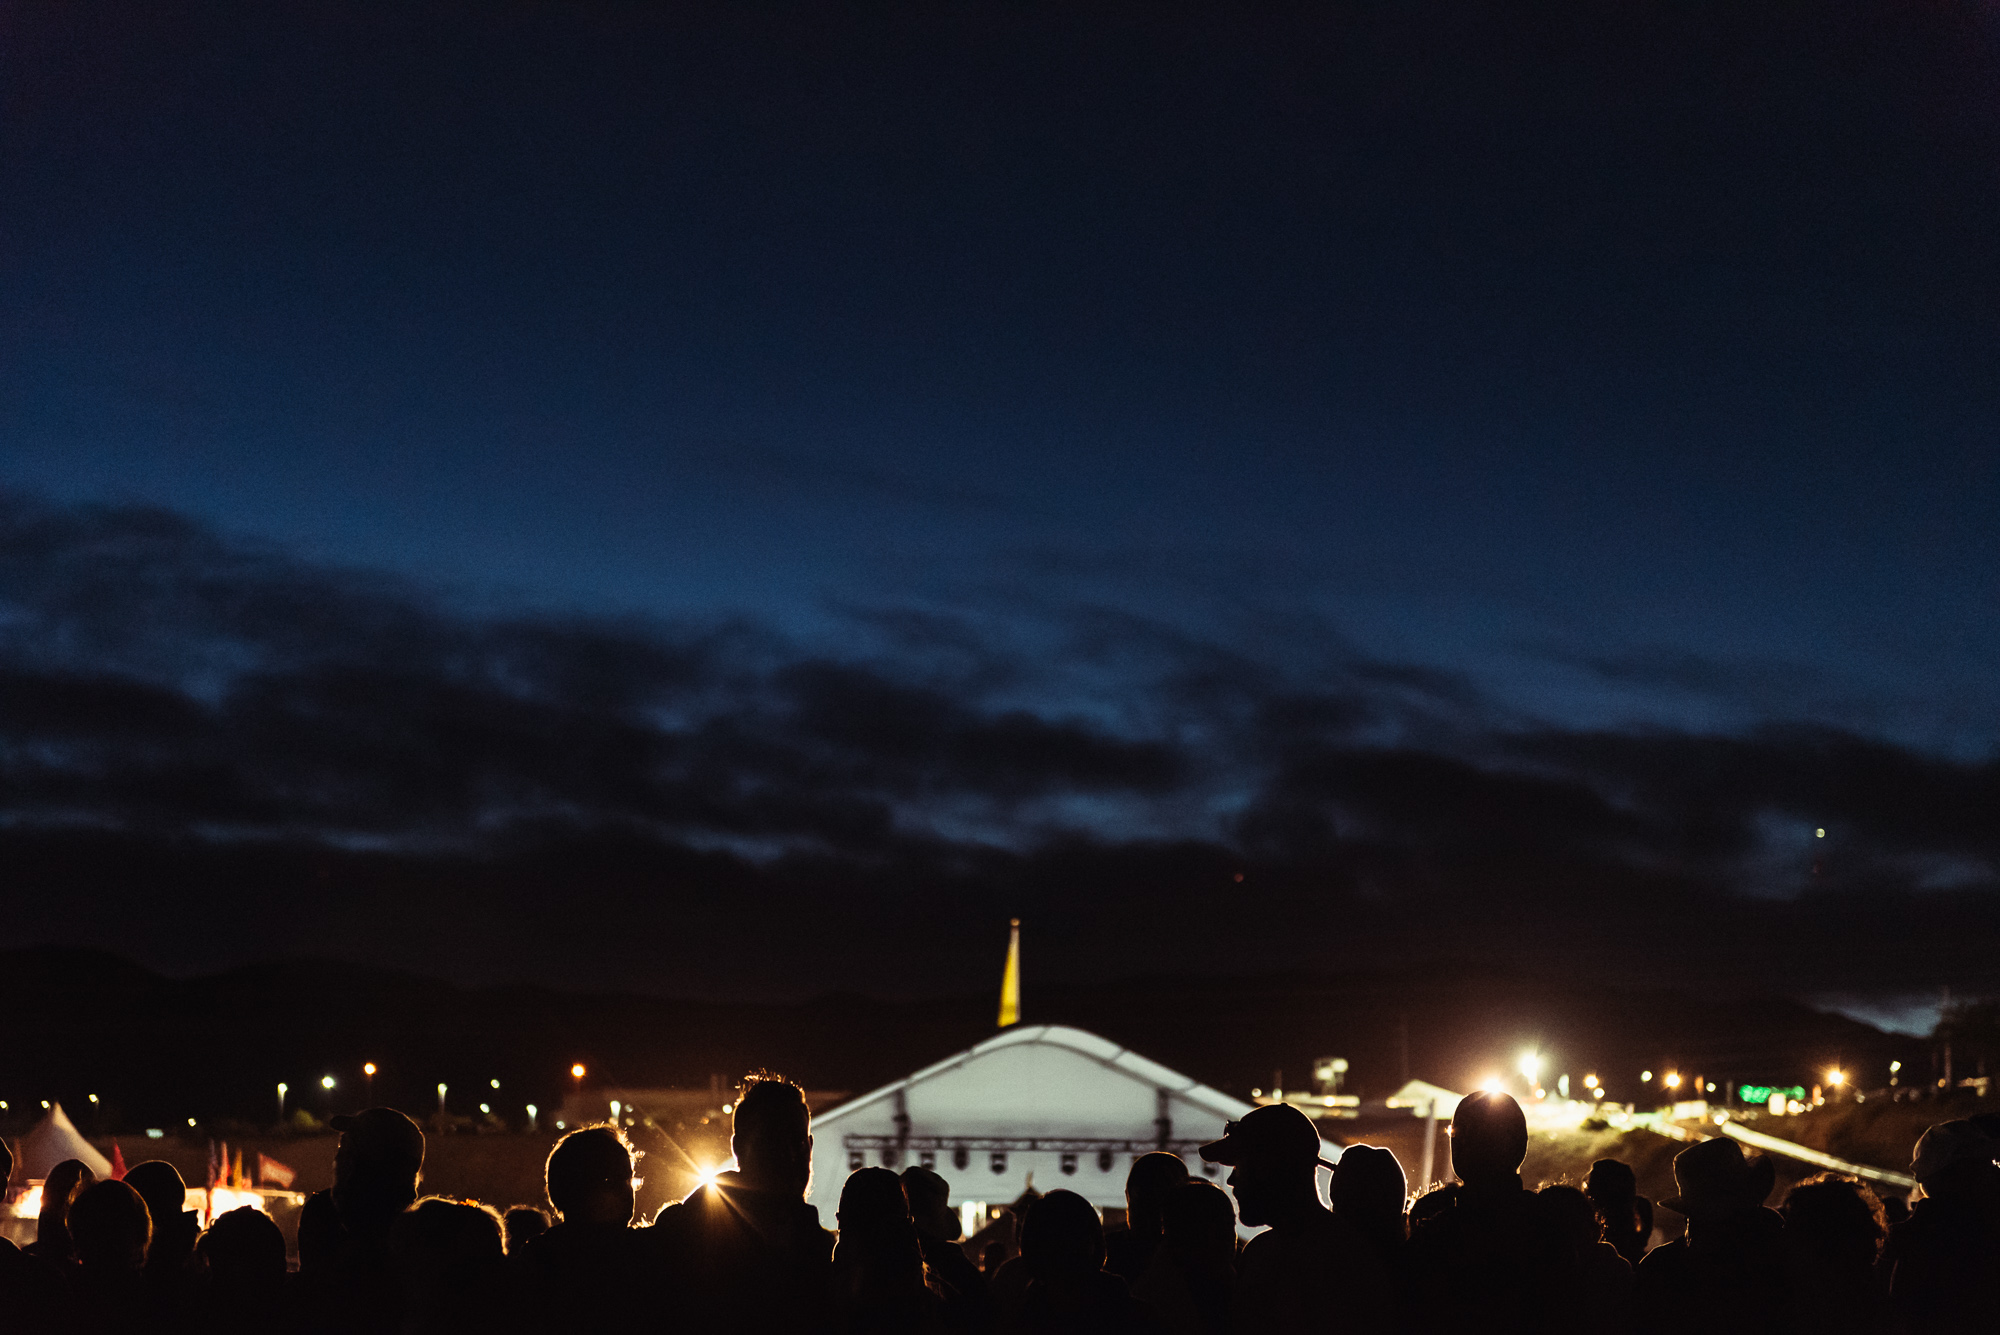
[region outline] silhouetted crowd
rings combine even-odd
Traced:
[[[1658,1204],[1685,1219],[1685,1236],[1653,1246],[1654,1212],[1627,1164],[1600,1159],[1581,1185],[1525,1186],[1528,1129],[1521,1107],[1505,1093],[1468,1095],[1450,1123],[1453,1181],[1410,1201],[1404,1170],[1389,1150],[1353,1144],[1329,1165],[1313,1121],[1289,1105],[1256,1108],[1199,1153],[1229,1170],[1227,1193],[1166,1152],[1137,1157],[1127,1180],[1127,1227],[1107,1233],[1094,1206],[1063,1189],[1016,1202],[1015,1227],[969,1256],[945,1179],[927,1168],[859,1168],[843,1183],[833,1232],[805,1199],[810,1180],[810,1116],[802,1091],[781,1079],[749,1085],[733,1111],[734,1167],[643,1224],[635,1219],[636,1152],[615,1125],[573,1130],[546,1162],[548,1212],[418,1195],[425,1138],[407,1116],[382,1107],[339,1119],[333,1188],[308,1197],[299,1218],[295,1272],[278,1226],[252,1207],[225,1212],[201,1230],[177,1170],[156,1160],[102,1182],[71,1160],[45,1181],[39,1239],[24,1250],[0,1243],[0,1330],[95,1335],[257,1332],[261,1335],[522,1335],[532,1332],[716,1332],[731,1335],[1298,1335],[1343,1332],[1578,1332],[1919,1335],[2000,1330],[2000,1128],[1984,1119],[1937,1124],[1917,1142],[1912,1170],[1922,1195],[1893,1220],[1865,1182],[1826,1173],[1796,1185],[1773,1210],[1774,1166],[1720,1137],[1693,1144],[1674,1159],[1675,1194]],[[1332,1169],[1328,1209],[1315,1176]]]

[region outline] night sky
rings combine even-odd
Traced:
[[[2000,986],[2000,615],[2000,9],[1979,3],[1180,6],[417,4],[6,5],[0,12],[0,853],[19,878],[0,944],[93,943],[175,972],[317,953],[464,978],[774,997],[834,988],[904,994],[988,986],[1010,913],[1029,917],[1033,968],[1059,979],[1495,956],[1617,980],[1758,980],[1918,1023],[1935,989]]]

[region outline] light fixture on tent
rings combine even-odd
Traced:
[[[996,1174],[1005,1173],[1007,1165],[1007,1154],[1003,1151],[995,1151],[990,1156],[990,1170]]]
[[[1020,921],[1016,918],[1010,920],[1010,940],[1004,971],[998,1021],[998,1027],[1004,1028],[1019,1022],[1020,984]]]
[[[968,1148],[963,1146],[953,1148],[952,1157],[952,1162],[955,1169],[962,1171],[969,1167],[970,1159],[970,1152]]]
[[[1076,1173],[1078,1165],[1078,1156],[1072,1152],[1061,1153],[1059,1164],[1060,1170],[1063,1174],[1072,1176]]]

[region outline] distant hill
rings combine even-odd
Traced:
[[[290,1105],[321,1114],[361,1104],[363,1061],[378,1064],[374,1100],[421,1111],[436,1107],[436,1084],[447,1082],[457,1112],[485,1099],[515,1118],[524,1103],[559,1103],[573,1062],[585,1062],[591,1082],[696,1087],[764,1065],[820,1089],[868,1089],[992,1033],[995,1000],[985,994],[900,1003],[842,994],[796,1003],[750,1005],[647,996],[561,992],[528,986],[465,988],[431,978],[316,959],[275,961],[203,977],[171,980],[114,955],[74,948],[0,951],[0,1090],[12,1125],[38,1112],[40,1099],[60,1099],[88,1132],[273,1119],[276,1081],[291,1085]],[[1317,1056],[1347,1056],[1357,1092],[1380,1097],[1410,1074],[1457,1088],[1512,1069],[1525,1046],[1545,1053],[1549,1078],[1596,1072],[1615,1098],[1663,1097],[1638,1085],[1641,1071],[1675,1068],[1719,1082],[1810,1083],[1836,1061],[1879,1085],[1892,1058],[1927,1072],[1926,1044],[1778,998],[1623,991],[1501,969],[1442,966],[1392,972],[1141,979],[1026,995],[1025,1021],[1078,1024],[1240,1096],[1271,1084],[1274,1069],[1302,1088]]]

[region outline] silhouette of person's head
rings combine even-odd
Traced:
[[[192,1254],[200,1231],[198,1215],[185,1209],[186,1185],[178,1169],[166,1161],[152,1160],[139,1163],[129,1169],[122,1180],[138,1192],[147,1205],[153,1224],[153,1238],[149,1251],[149,1265],[156,1270],[163,1264],[178,1264]]]
[[[501,1220],[495,1211],[477,1203],[429,1196],[396,1219],[390,1245],[410,1295],[412,1323],[417,1330],[470,1326],[479,1303],[492,1301],[501,1290],[505,1264],[505,1245]]]
[[[1856,1178],[1828,1173],[1806,1179],[1791,1190],[1779,1211],[1786,1220],[1785,1233],[1788,1243],[1820,1263],[1840,1269],[1864,1273],[1875,1264],[1888,1229],[1881,1204],[1869,1187]]]
[[[912,1218],[919,1232],[929,1238],[944,1241],[955,1241],[962,1236],[963,1230],[959,1215],[949,1206],[950,1186],[946,1179],[932,1170],[914,1165],[902,1171],[901,1180]]]
[[[1059,1189],[1042,1196],[1029,1207],[1022,1229],[1021,1252],[1036,1279],[1049,1283],[1072,1281],[1102,1269],[1105,1257],[1103,1227],[1097,1212],[1080,1194]]]
[[[547,1157],[545,1173],[546,1191],[552,1207],[565,1224],[629,1224],[635,1208],[634,1168],[638,1156],[621,1129],[607,1124],[572,1131],[561,1139]]]
[[[804,1197],[811,1180],[811,1155],[810,1114],[801,1088],[779,1077],[761,1074],[752,1076],[735,1107],[731,1145],[743,1182],[754,1189]]]
[[[94,1183],[77,1193],[69,1208],[68,1223],[78,1259],[86,1269],[101,1271],[136,1271],[143,1268],[152,1230],[150,1215],[140,1194],[122,1181],[108,1179]]]
[[[330,1118],[330,1125],[341,1133],[335,1155],[335,1178],[331,1196],[348,1230],[366,1233],[380,1230],[416,1200],[425,1147],[423,1134],[413,1120],[392,1108],[380,1107]]]
[[[89,1167],[79,1160],[71,1159],[57,1163],[45,1178],[38,1222],[37,1241],[42,1250],[64,1257],[74,1254],[68,1218],[71,1205],[79,1193],[97,1180]]]
[[[1609,1158],[1597,1160],[1593,1163],[1586,1178],[1584,1193],[1600,1210],[1628,1206],[1637,1198],[1637,1184],[1635,1171],[1624,1162]]]
[[[1460,1180],[1472,1187],[1513,1183],[1527,1154],[1528,1136],[1524,1113],[1513,1097],[1503,1092],[1479,1092],[1467,1095],[1460,1101],[1449,1129],[1452,1167]]]
[[[1315,1176],[1322,1143],[1311,1119],[1288,1103],[1258,1106],[1239,1120],[1226,1124],[1224,1138],[1201,1147],[1202,1159],[1234,1168],[1227,1181],[1235,1195],[1239,1215],[1246,1226],[1280,1225],[1319,1205]]]
[[[1677,1192],[1660,1204],[1687,1216],[1691,1223],[1719,1220],[1761,1208],[1775,1184],[1775,1165],[1767,1158],[1746,1159],[1737,1141],[1719,1137],[1698,1143],[1676,1155],[1672,1163]]]
[[[1164,1244],[1174,1256],[1186,1263],[1196,1264],[1204,1262],[1228,1264],[1234,1254],[1236,1213],[1227,1193],[1207,1180],[1193,1178],[1168,1192],[1161,1205]]]
[[[1137,1157],[1129,1169],[1125,1187],[1129,1226],[1135,1234],[1158,1238],[1162,1229],[1161,1213],[1166,1196],[1190,1180],[1186,1165],[1177,1155],[1162,1151],[1155,1151]]]
[[[550,1224],[548,1215],[539,1208],[530,1206],[515,1206],[506,1211],[503,1221],[507,1247],[510,1254],[515,1253],[535,1238],[548,1231]]]
[[[209,1229],[202,1235],[197,1249],[205,1262],[213,1288],[222,1292],[251,1295],[271,1293],[283,1286],[287,1267],[285,1239],[277,1224],[253,1206],[244,1206],[218,1215]]]
[[[1543,1187],[1537,1195],[1542,1203],[1544,1214],[1555,1236],[1573,1251],[1582,1251],[1603,1240],[1603,1226],[1594,1204],[1582,1189],[1566,1185]]]
[[[1343,1148],[1333,1173],[1329,1194],[1334,1211],[1373,1237],[1401,1237],[1405,1231],[1404,1217],[1408,1186],[1402,1167],[1392,1152],[1385,1148],[1356,1144]]]
[[[2000,1188],[2000,1168],[1994,1164],[2000,1145],[1971,1120],[1955,1120],[1930,1126],[1920,1137],[1915,1147],[1911,1172],[1928,1197],[1969,1199],[1992,1199]]]
[[[843,1185],[837,1209],[838,1227],[844,1239],[849,1235],[913,1235],[914,1227],[902,1181],[897,1174],[886,1168],[870,1167],[852,1172]]]

